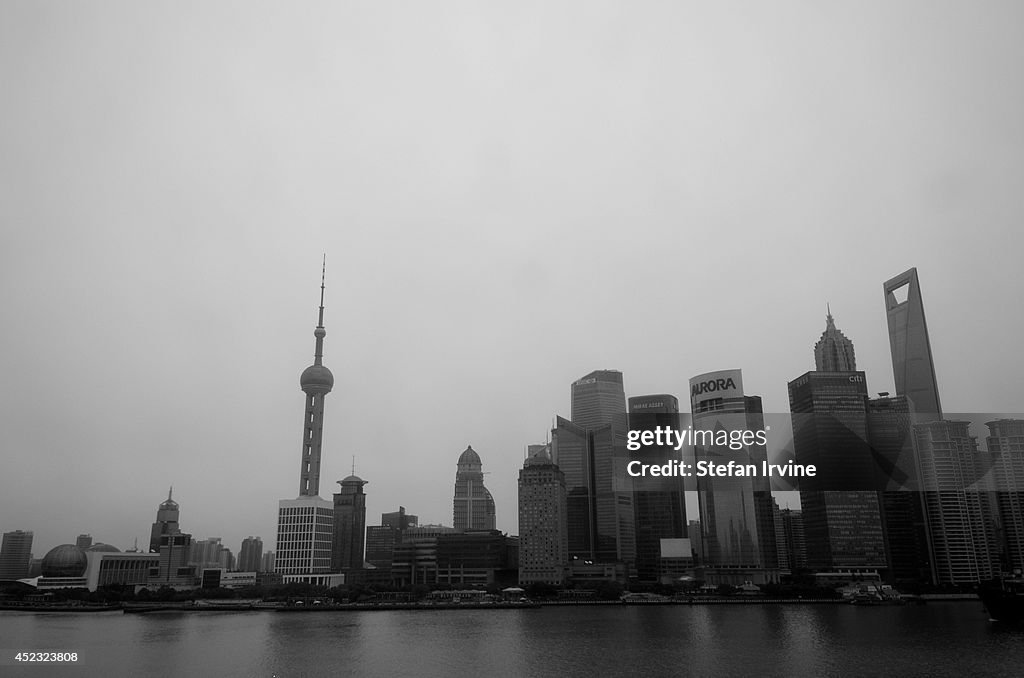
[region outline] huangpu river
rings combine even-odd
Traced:
[[[429,676],[513,676],[583,678],[606,676],[1024,676],[1024,628],[990,623],[979,602],[934,602],[921,606],[883,607],[824,605],[565,606],[504,610],[320,611],[290,614],[270,611],[220,612],[168,612],[128,615],[117,612],[83,614],[0,611],[0,676],[187,676],[195,678],[345,676],[418,677]],[[13,655],[22,650],[48,650],[78,653],[76,663],[18,664]]]

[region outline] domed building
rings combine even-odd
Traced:
[[[492,496],[483,483],[482,463],[479,454],[469,445],[458,458],[454,498],[454,508],[453,525],[456,531],[479,530],[495,530],[495,504]]]
[[[41,569],[42,578],[82,577],[85,572],[88,562],[84,551],[73,544],[64,544],[51,549],[43,558]]]
[[[99,542],[85,549],[86,552],[117,553],[121,553],[120,549],[109,544]]]

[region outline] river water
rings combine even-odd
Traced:
[[[0,676],[186,676],[195,677],[418,676],[558,676],[568,678],[604,676],[1024,676],[1024,629],[990,623],[979,602],[948,602],[906,607],[860,607],[845,605],[589,606],[512,610],[390,611],[281,613],[270,611],[132,614],[112,613],[79,614],[0,612]],[[13,659],[18,650],[52,650],[78,653],[75,664],[20,664]]]

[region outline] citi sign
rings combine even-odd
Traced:
[[[737,388],[733,379],[731,378],[718,378],[696,383],[691,386],[691,398],[708,393],[716,392],[720,390],[733,390]]]

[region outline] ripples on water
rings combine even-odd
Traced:
[[[228,613],[90,614],[0,613],[0,675],[60,676],[64,675],[234,677],[386,676],[390,677],[457,676],[479,677],[530,676],[576,678],[610,676],[1003,676],[1024,676],[1024,628],[1004,628],[989,622],[979,603],[935,603],[924,606],[866,608],[842,605],[581,606],[520,610],[317,612],[288,614],[260,611]],[[78,651],[78,665],[17,666],[10,660],[19,649]]]

